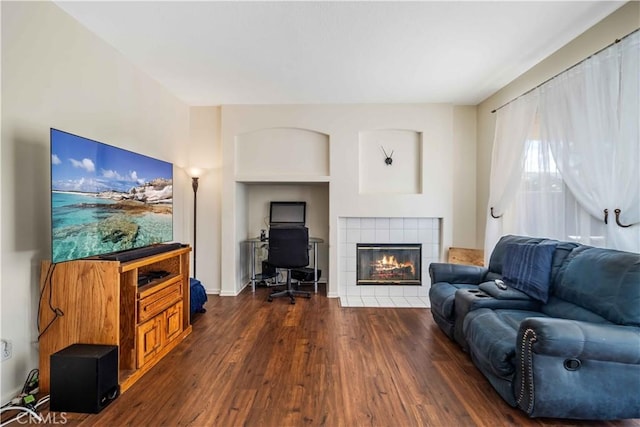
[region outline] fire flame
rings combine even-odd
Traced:
[[[390,256],[384,255],[381,260],[377,260],[375,263],[375,267],[377,271],[385,271],[392,270],[409,267],[411,269],[411,273],[415,275],[415,269],[413,264],[409,262],[400,263],[396,260],[395,256],[391,255]]]

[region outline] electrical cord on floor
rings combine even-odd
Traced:
[[[10,410],[17,410],[24,411],[30,415],[34,418],[39,422],[42,422],[42,418],[38,414],[32,410],[26,407],[18,406],[11,406],[9,407],[0,408],[0,413]],[[0,427],[3,427],[23,417],[25,414],[24,412],[20,414],[1,424],[0,423]]]
[[[28,373],[22,388],[20,394],[12,400],[1,406],[2,409],[8,406],[12,406],[19,405],[23,402],[23,398],[28,395],[33,395],[37,394],[38,390],[39,382],[39,369],[35,368]]]
[[[25,406],[14,405],[16,406],[3,406],[0,410],[0,414],[6,411],[15,410],[24,411],[19,414],[8,420],[0,424],[0,427],[3,427],[13,422],[18,420],[27,415],[29,415],[41,423],[43,420],[39,414],[34,411],[42,405],[50,400],[50,395],[43,396],[31,409]]]
[[[20,419],[28,414],[40,423],[44,420],[35,412],[38,407],[49,401],[49,395],[45,396],[36,402],[35,396],[39,389],[39,369],[32,369],[27,376],[25,382],[19,395],[0,408],[0,413],[7,411],[23,411],[12,418],[0,424],[1,427]]]

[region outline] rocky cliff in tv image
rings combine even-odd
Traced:
[[[132,188],[127,193],[112,191],[98,193],[95,197],[109,199],[117,202],[109,205],[102,205],[101,209],[126,212],[128,215],[114,216],[100,222],[98,226],[98,232],[103,242],[109,242],[128,246],[135,243],[139,230],[139,226],[130,220],[129,215],[141,215],[147,213],[168,214],[172,213],[172,181],[164,179],[155,179],[143,185]]]
[[[144,185],[133,187],[127,192],[111,191],[107,191],[96,194],[96,197],[118,201],[122,201],[129,200],[141,202],[147,204],[172,204],[172,181],[167,179],[158,178],[145,183]]]

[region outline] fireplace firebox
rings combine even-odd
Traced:
[[[357,285],[421,285],[421,244],[373,244],[357,243]]]

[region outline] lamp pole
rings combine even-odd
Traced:
[[[197,193],[199,182],[199,177],[192,177],[192,188],[194,193],[193,220],[193,277],[196,278],[196,247],[197,225]]]

